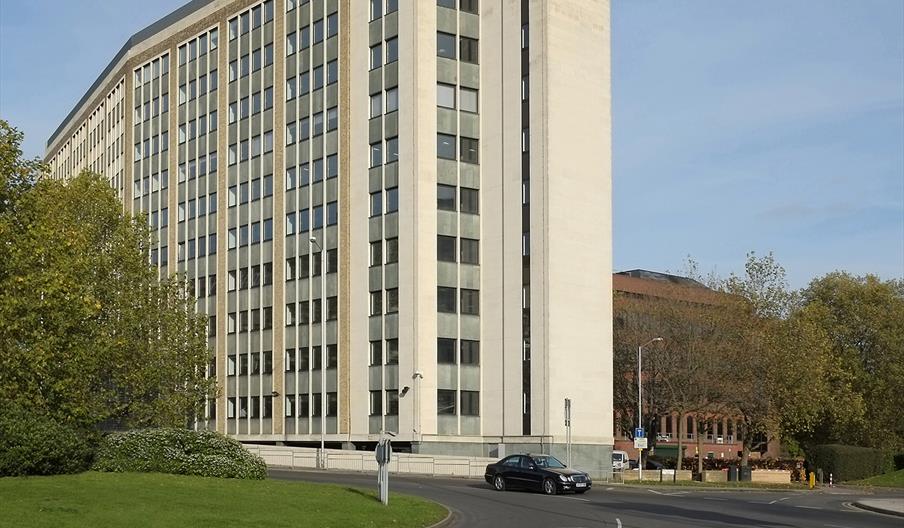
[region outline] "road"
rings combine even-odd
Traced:
[[[595,483],[593,489],[581,496],[571,495],[545,496],[538,493],[510,491],[498,493],[481,480],[455,479],[391,475],[390,491],[421,496],[441,503],[453,510],[453,527],[533,527],[554,528],[603,527],[624,528],[723,527],[728,526],[817,528],[902,528],[902,519],[853,508],[850,503],[865,496],[862,491],[837,488],[816,492],[794,491],[750,491],[686,490],[679,488],[645,488]],[[271,478],[338,484],[356,487],[376,489],[376,474],[308,471],[270,470]],[[902,497],[901,493],[877,492],[876,496]]]

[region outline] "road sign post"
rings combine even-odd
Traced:
[[[377,478],[378,484],[378,490],[381,503],[388,506],[389,492],[389,475],[388,466],[391,460],[392,453],[391,440],[387,438],[382,438],[381,434],[381,438],[375,450],[375,458],[379,466]]]
[[[565,415],[566,437],[566,465],[570,467],[572,465],[571,432],[571,399],[566,397],[564,401],[565,405]]]
[[[643,474],[643,450],[648,448],[648,440],[645,436],[644,428],[636,428],[635,430],[634,447],[639,450],[638,459],[638,468],[639,472],[638,479],[641,482]]]

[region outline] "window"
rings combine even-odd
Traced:
[[[382,113],[382,94],[383,93],[379,92],[370,96],[370,118],[379,117]]]
[[[523,128],[522,131],[522,137],[521,141],[522,145],[522,153],[526,153],[529,152],[530,143],[530,139],[529,128]]]
[[[386,214],[398,211],[398,188],[396,187],[386,189]]]
[[[378,340],[370,341],[369,366],[377,366],[382,365],[382,341]]]
[[[370,391],[370,410],[369,414],[372,416],[377,415],[382,415],[382,390],[376,390],[374,391]]]
[[[479,265],[479,240],[466,238],[461,238],[460,245],[460,263]]]
[[[437,134],[437,156],[440,158],[454,160],[456,159],[455,142],[455,136],[444,134]]]
[[[399,396],[397,390],[386,390],[386,415],[391,416],[398,416],[398,404]]]
[[[522,233],[522,256],[530,256],[530,233]]]
[[[382,265],[382,243],[381,239],[370,243],[370,266],[377,266]]]
[[[327,17],[327,38],[334,36],[338,34],[339,25],[338,14],[334,13]]]
[[[479,212],[479,193],[477,189],[474,189],[462,187],[460,190],[460,194],[461,212],[467,213],[478,214]]]
[[[382,44],[376,44],[370,48],[370,69],[372,70],[378,68],[382,66]]]
[[[456,211],[456,187],[448,185],[438,184],[437,187],[437,208],[441,210]]]
[[[459,8],[461,11],[470,13],[474,14],[478,14],[478,0],[460,0]]]
[[[398,39],[395,37],[386,40],[386,64],[398,61]]]
[[[479,163],[479,140],[471,138],[462,137],[460,138],[461,146],[461,161],[468,163]]]
[[[385,259],[385,264],[398,263],[398,238],[386,238]]]
[[[382,315],[382,290],[370,292],[370,315]]]
[[[451,9],[455,9],[456,0],[437,0],[437,5],[441,7],[445,7]]]
[[[386,156],[385,163],[389,164],[398,161],[399,153],[399,142],[398,137],[391,137],[386,139]]]
[[[387,114],[398,110],[398,88],[394,87],[386,90],[386,112]]]
[[[462,390],[461,393],[461,414],[464,416],[479,416],[479,392]]]
[[[452,236],[437,235],[437,258],[439,261],[450,262],[456,262],[456,237]]]
[[[437,362],[445,364],[455,364],[456,339],[446,338],[438,338],[437,347]]]
[[[386,365],[398,364],[398,339],[386,339]]]
[[[288,79],[286,85],[286,101],[290,100],[296,97],[296,86],[297,78],[293,77]]]
[[[461,110],[463,111],[476,113],[478,110],[478,91],[471,89],[462,87],[459,92],[460,98]]]
[[[296,324],[296,306],[293,302],[289,304],[286,304],[285,319],[285,326],[292,326]]]
[[[327,109],[326,113],[327,127],[327,131],[331,131],[338,128],[338,107],[332,107]]]
[[[456,108],[455,95],[455,87],[456,86],[442,83],[437,83],[437,106],[454,109]]]
[[[437,390],[437,413],[441,415],[456,415],[456,390],[441,390]]]
[[[455,46],[455,35],[442,32],[437,32],[437,56],[452,59],[456,59]]]
[[[397,313],[398,309],[399,295],[398,288],[386,288],[386,313]]]
[[[465,37],[460,37],[460,44],[459,48],[460,52],[460,60],[463,62],[478,64],[478,40]]]
[[[456,313],[456,288],[444,287],[438,287],[437,292],[437,311],[443,313]]]
[[[529,45],[529,28],[528,24],[523,24],[521,28],[521,50],[528,49]]]
[[[287,56],[296,53],[296,34],[297,33],[293,32],[286,36],[286,52]]]
[[[469,315],[479,315],[479,290],[461,288],[461,313]]]
[[[370,20],[373,21],[382,16],[382,0],[370,0]]]
[[[338,82],[338,60],[334,60],[327,63],[327,84],[332,84]]]
[[[529,77],[525,75],[522,79],[521,88],[521,97],[523,102],[528,100],[529,96]]]
[[[371,217],[378,216],[382,214],[382,191],[376,191],[370,195],[371,208],[370,213]]]
[[[461,340],[460,357],[460,363],[463,365],[479,365],[479,341],[471,340],[465,340]]]

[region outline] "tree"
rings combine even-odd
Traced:
[[[805,443],[828,443],[833,442],[904,450],[904,422],[900,414],[904,404],[904,280],[883,281],[873,275],[858,277],[839,271],[813,280],[804,291],[802,311],[827,335],[830,342],[830,362],[833,368],[828,379],[830,399],[816,429],[800,439]]]
[[[67,183],[39,177],[40,163],[21,161],[21,135],[0,121],[0,208],[0,400],[80,426],[93,426],[108,420],[128,426],[171,425],[183,426],[196,415],[215,383],[204,376],[208,358],[205,316],[197,314],[182,277],[158,278],[157,269],[148,264],[149,232],[144,222],[123,214],[121,204],[105,180],[86,172]]]
[[[813,427],[823,407],[827,391],[826,383],[828,339],[824,332],[805,314],[796,314],[797,295],[788,289],[784,270],[770,254],[760,259],[750,252],[745,268],[745,276],[731,276],[719,286],[731,299],[719,312],[723,320],[719,325],[729,346],[724,349],[724,361],[731,367],[724,370],[723,379],[732,389],[724,393],[725,401],[734,415],[740,418],[739,433],[742,440],[742,465],[747,465],[750,453],[770,438],[790,436]]]

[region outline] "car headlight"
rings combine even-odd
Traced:
[[[562,480],[563,482],[567,482],[571,479],[567,476],[563,475],[559,475],[560,480]]]

